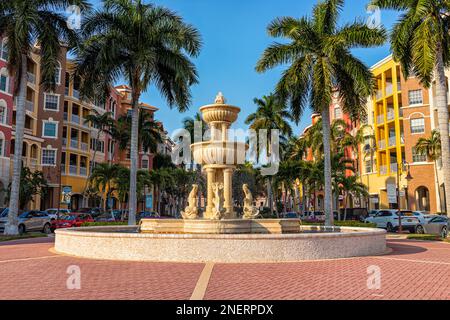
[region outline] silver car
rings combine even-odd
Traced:
[[[443,216],[435,216],[435,217],[431,219],[426,223],[417,225],[416,229],[416,233],[423,234],[430,234],[439,235],[443,238],[447,237],[449,228],[449,220],[447,217]]]
[[[19,215],[18,223],[19,233],[22,234],[29,231],[39,231],[43,232],[47,234],[51,233],[51,218],[46,214],[48,213],[41,211],[34,210],[28,211],[23,213]],[[4,227],[8,220],[8,216],[9,210],[2,212],[0,219],[0,232],[4,231]]]

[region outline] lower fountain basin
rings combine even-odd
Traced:
[[[176,233],[172,231],[168,233],[139,233],[137,226],[114,226],[112,227],[86,227],[66,229],[56,229],[55,234],[55,251],[60,253],[84,258],[131,261],[188,262],[244,263],[259,262],[291,262],[309,260],[342,258],[383,254],[386,250],[385,230],[369,228],[301,226],[298,233],[229,233],[225,234],[181,233]],[[245,224],[249,223],[245,220],[241,220]]]

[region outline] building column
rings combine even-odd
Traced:
[[[227,168],[225,169],[224,170],[224,206],[226,213],[226,217],[229,219],[235,218],[235,214],[233,211],[232,189],[232,179],[233,169],[231,168]]]
[[[208,168],[206,169],[207,175],[207,205],[205,214],[205,218],[208,218],[212,213],[213,205],[212,201],[214,196],[213,193],[213,187],[215,170],[212,168]]]

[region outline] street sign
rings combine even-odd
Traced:
[[[386,185],[387,191],[387,195],[389,204],[390,203],[397,203],[397,192],[395,183],[389,183]]]

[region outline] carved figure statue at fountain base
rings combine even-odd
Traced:
[[[258,209],[253,205],[253,197],[251,193],[247,184],[243,184],[243,191],[245,196],[244,201],[243,215],[242,219],[253,219],[257,218],[260,214]]]
[[[183,219],[196,219],[199,217],[198,212],[197,199],[198,189],[198,185],[193,183],[192,187],[193,187],[189,195],[188,200],[188,205],[183,212],[182,210],[181,212],[181,216],[182,214]]]

